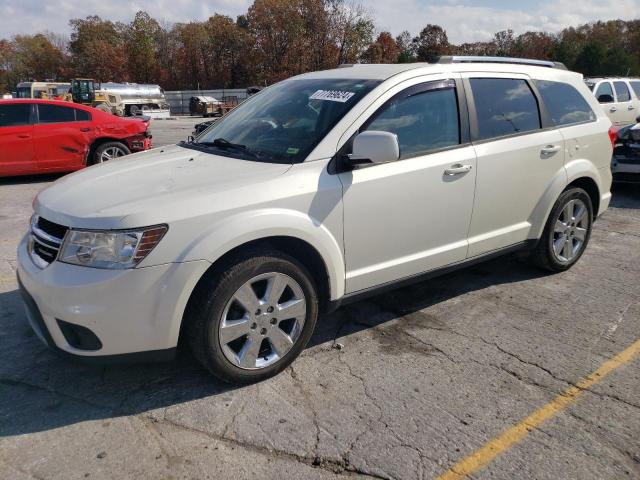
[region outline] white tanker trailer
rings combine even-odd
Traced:
[[[147,115],[153,118],[161,118],[170,116],[169,106],[166,100],[163,89],[159,85],[151,84],[123,83],[105,82],[99,85],[99,90],[109,93],[113,93],[119,95],[125,108],[125,115]]]

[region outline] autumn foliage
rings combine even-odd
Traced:
[[[204,21],[172,24],[162,24],[145,12],[139,11],[130,23],[113,22],[96,16],[70,20],[71,34],[69,38],[48,32],[0,39],[0,92],[14,88],[18,81],[34,79],[67,80],[73,76],[90,77],[102,81],[127,81],[160,84],[166,89],[227,88],[269,84],[302,72],[336,67],[343,63],[385,63],[429,61],[437,56],[454,54],[508,56],[556,60],[587,75],[640,75],[640,20],[599,22],[568,28],[556,33],[528,32],[518,35],[509,30],[499,32],[486,42],[451,44],[444,28],[427,22],[424,28],[414,36],[408,31],[396,36],[384,31],[375,35],[375,25],[369,12],[361,5],[338,0],[255,0],[246,13],[234,19],[226,15],[216,14]]]

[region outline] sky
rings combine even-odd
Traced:
[[[518,34],[529,30],[557,32],[568,26],[574,26],[596,20],[640,18],[640,0],[368,0],[361,0],[362,4],[371,12],[379,31],[388,30],[395,35],[406,29],[414,35],[428,23],[438,24],[445,28],[452,43],[459,43],[486,40],[490,39],[495,32],[511,28]],[[0,38],[6,38],[16,34],[31,34],[45,30],[65,34],[69,33],[68,21],[72,18],[80,18],[94,14],[113,21],[130,21],[137,10],[145,10],[157,19],[167,23],[195,20],[204,20],[216,12],[234,17],[245,12],[253,0],[48,0],[0,0]]]

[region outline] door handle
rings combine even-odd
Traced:
[[[472,165],[464,164],[454,164],[448,168],[444,171],[445,175],[450,176],[458,175],[466,173],[472,170]]]
[[[610,110],[610,112],[616,112],[617,110],[617,108],[615,107],[611,107]]]
[[[633,105],[629,105],[628,108],[628,110],[634,110],[635,108]]]
[[[83,132],[87,132],[91,131],[91,128],[83,127],[85,128],[80,128],[80,131]]]
[[[546,155],[550,155],[558,152],[561,150],[561,146],[557,145],[547,145],[547,146],[541,149],[541,154]]]
[[[19,133],[18,138],[26,139],[31,138],[31,136],[27,134],[20,134]]]

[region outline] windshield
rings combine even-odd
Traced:
[[[16,91],[17,95],[17,98],[31,98],[31,87],[18,87]]]
[[[335,79],[299,79],[281,82],[257,94],[239,106],[196,138],[194,142],[181,144],[182,146],[211,149],[217,154],[238,158],[281,163],[295,163],[303,161],[312,150],[327,133],[360,99],[381,82],[377,80]]]

